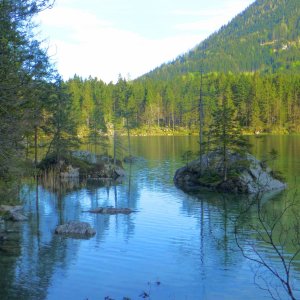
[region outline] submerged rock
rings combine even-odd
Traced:
[[[123,158],[123,162],[126,163],[134,163],[140,160],[138,159],[140,158],[131,155],[129,156],[127,156]]]
[[[4,205],[0,205],[0,212],[3,212],[4,214],[4,219],[9,220],[15,222],[19,222],[26,221],[28,218],[21,212],[22,208],[22,206],[16,206]]]
[[[13,221],[14,222],[20,222],[28,220],[28,217],[21,213],[22,212],[14,211],[16,212],[11,212],[10,215],[9,220]]]
[[[127,208],[123,208],[105,207],[100,207],[95,209],[89,210],[86,212],[101,214],[112,214],[110,215],[117,214],[129,214],[135,211],[131,210],[133,209]]]
[[[67,223],[62,225],[58,225],[55,230],[55,233],[61,235],[71,236],[79,238],[83,238],[90,237],[96,234],[96,231],[91,227],[89,223],[76,221],[70,221]]]
[[[207,154],[203,155],[201,159],[202,164],[200,167],[200,159],[191,162],[176,171],[174,178],[174,182],[176,186],[187,192],[198,191],[204,188],[221,192],[238,193],[251,194],[261,192],[266,192],[274,190],[286,189],[286,184],[278,179],[274,178],[274,173],[270,168],[266,168],[263,164],[253,156],[249,154],[241,155],[237,153],[228,153],[228,161],[229,169],[233,175],[229,174],[227,181],[222,180],[223,168],[223,163],[222,158],[219,152],[214,151]]]
[[[22,210],[22,206],[18,205],[17,206],[7,205],[0,205],[0,211],[7,212],[18,211]]]

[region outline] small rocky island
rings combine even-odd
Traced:
[[[174,177],[174,182],[176,186],[186,192],[195,192],[204,189],[221,192],[248,194],[253,194],[261,192],[267,192],[273,190],[285,189],[286,185],[280,177],[263,162],[258,160],[249,153],[243,154],[228,152],[227,157],[227,162],[228,174],[226,180],[224,180],[224,163],[223,158],[219,151],[212,151],[198,159],[190,162],[183,167],[177,170]]]
[[[106,155],[96,155],[88,151],[74,151],[66,155],[62,155],[58,158],[54,155],[50,155],[45,158],[38,166],[40,170],[47,172],[52,171],[60,177],[64,179],[84,178],[93,179],[107,179],[116,180],[117,178],[125,176],[125,172],[123,168],[121,160],[115,160],[111,157]]]

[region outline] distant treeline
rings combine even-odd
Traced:
[[[106,84],[100,80],[92,78],[84,80],[77,76],[65,83],[72,99],[72,110],[73,117],[77,122],[77,131],[80,136],[109,131],[113,126],[118,129],[127,128],[144,128],[159,127],[174,130],[181,128],[189,130],[197,130],[199,123],[199,117],[198,108],[201,82],[199,73],[190,73],[168,81],[164,81],[146,78],[148,79],[127,82],[121,76],[116,84]],[[211,114],[220,103],[222,98],[226,97],[236,112],[236,117],[242,129],[248,132],[270,132],[285,133],[300,132],[300,75],[275,75],[261,75],[257,73],[249,74],[230,74],[212,73],[202,75],[202,92],[204,104],[205,126],[209,126],[211,122]]]

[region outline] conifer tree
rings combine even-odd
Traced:
[[[212,122],[210,130],[210,149],[216,150],[220,153],[222,160],[223,175],[223,179],[225,182],[228,178],[228,172],[230,167],[229,160],[229,152],[235,152],[244,153],[249,145],[246,141],[245,137],[241,134],[241,129],[238,123],[236,113],[232,100],[232,93],[229,85],[228,84],[224,87],[225,91],[220,95],[219,104],[212,114]]]
[[[35,112],[40,105],[41,98],[37,91],[42,83],[48,80],[51,75],[51,68],[46,53],[41,49],[40,44],[34,37],[31,30],[33,26],[32,17],[48,6],[49,1],[45,0],[36,1],[26,0],[21,1],[6,0],[0,2],[0,112],[0,178],[5,180],[13,174],[17,176],[20,172],[18,166],[18,162],[24,158],[24,138],[29,129],[36,120],[34,120]]]
[[[76,120],[72,119],[71,108],[71,96],[67,93],[65,85],[61,79],[57,78],[56,82],[52,86],[52,93],[49,98],[51,105],[51,113],[47,120],[47,125],[44,129],[47,135],[51,137],[51,141],[48,148],[47,155],[48,156],[53,154],[57,162],[69,152],[73,148],[78,145],[79,141],[76,134]]]

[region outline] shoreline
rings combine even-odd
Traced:
[[[134,129],[130,130],[130,137],[141,137],[146,136],[144,137],[159,136],[199,136],[199,133],[195,130],[176,129],[174,130],[166,128],[159,129],[157,128],[151,128],[147,129]],[[259,137],[272,135],[275,136],[285,136],[300,135],[300,132],[289,132],[285,130],[278,130],[267,132],[256,133],[252,131],[242,130],[242,135],[247,136],[255,136]],[[106,133],[99,133],[99,137],[114,137],[114,131]],[[122,130],[116,130],[118,136],[128,136],[127,130],[120,129]],[[79,138],[83,140],[89,139],[89,135],[81,136]]]

